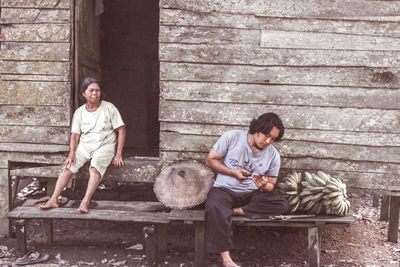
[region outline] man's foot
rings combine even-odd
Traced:
[[[245,214],[242,209],[243,208],[234,208],[233,213],[235,215],[242,216],[246,215]]]
[[[44,204],[38,207],[41,209],[45,209],[43,210],[54,208],[58,208],[59,206],[58,201],[56,200],[51,199]]]
[[[87,202],[82,200],[80,205],[78,209],[77,210],[81,213],[88,213],[89,209],[88,211],[89,202]]]
[[[241,266],[236,264],[236,263],[231,260],[232,261],[223,261],[223,266],[226,267],[241,267]]]

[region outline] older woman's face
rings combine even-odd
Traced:
[[[85,101],[95,104],[100,102],[101,93],[99,85],[96,83],[91,83],[87,88],[83,94],[82,92],[83,97],[87,100]]]

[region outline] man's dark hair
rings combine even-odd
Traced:
[[[270,112],[272,113],[265,113],[261,115],[256,119],[253,119],[249,127],[249,133],[252,134],[259,132],[268,135],[274,126],[278,128],[279,130],[279,134],[277,138],[276,137],[275,142],[277,142],[283,137],[284,133],[284,128],[283,124],[281,120],[277,114]]]
[[[81,92],[80,96],[81,100],[86,101],[86,100],[82,95],[86,90],[90,84],[95,83],[99,85],[100,87],[100,84],[98,80],[94,78],[90,77],[85,77],[82,82],[82,84],[80,90],[80,94]],[[102,97],[101,98],[102,100]]]

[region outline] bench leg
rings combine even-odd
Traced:
[[[147,266],[156,266],[157,262],[156,263],[157,241],[156,229],[155,225],[151,225],[149,226],[145,226],[143,229],[144,234],[145,238],[145,252],[146,256]]]
[[[398,196],[390,196],[390,215],[389,220],[388,237],[388,241],[395,243],[399,242],[398,241],[398,235],[399,217],[400,201],[400,197]]]
[[[318,267],[320,266],[320,251],[321,245],[320,232],[320,228],[316,227],[309,227],[308,230],[308,256],[309,266]]]
[[[157,227],[156,231],[157,235],[157,242],[156,253],[157,259],[165,257],[167,250],[167,225],[165,224],[159,224]]]
[[[195,267],[201,267],[205,266],[205,227],[204,223],[195,223]]]
[[[380,199],[380,195],[378,194],[373,194],[373,202],[372,206],[375,207],[379,207]]]
[[[45,219],[43,220],[44,232],[44,238],[46,243],[50,243],[53,242],[53,220],[51,219]]]
[[[386,195],[383,195],[382,198],[380,213],[380,220],[387,221],[389,217],[389,210],[390,196]]]
[[[16,220],[15,223],[16,234],[17,242],[17,250],[20,254],[24,255],[27,251],[26,233],[25,228],[25,220]]]

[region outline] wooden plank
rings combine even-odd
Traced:
[[[345,160],[370,161],[400,163],[400,147],[387,147],[357,146],[357,147],[347,144],[342,144],[320,143],[285,140],[284,140],[273,145],[275,146],[283,157],[304,157],[327,158]],[[208,152],[218,139],[218,137],[212,136],[190,135],[184,135],[168,132],[162,132],[160,136],[160,149],[174,151],[178,150],[185,151],[189,151]]]
[[[383,110],[363,109],[347,108],[317,107],[272,105],[221,103],[199,102],[168,101],[160,100],[160,111],[159,120],[163,122],[179,122],[232,125],[249,125],[252,118],[257,118],[261,113],[260,111],[274,112],[280,116],[286,128],[292,128],[341,131],[354,131],[382,133],[400,133],[400,128],[398,124],[399,110]]]
[[[53,75],[68,75],[70,71],[70,62],[64,62],[46,61],[48,62],[40,61],[13,61],[3,60],[1,64],[2,73],[7,74],[12,74],[16,73],[21,74],[30,74]]]
[[[400,67],[400,52],[394,51],[367,51],[345,50],[325,50],[321,49],[317,50],[291,49],[262,48],[258,45],[234,44],[215,44],[213,42],[208,44],[164,43],[160,43],[159,52],[159,57],[160,61],[178,62],[226,64],[244,64],[264,66],[280,66],[284,65],[293,66],[340,66],[381,67]]]
[[[34,105],[56,105],[69,106],[70,102],[70,98],[71,84],[67,82],[37,82],[21,81],[17,82],[13,81],[3,81],[0,85],[0,104],[11,104]]]
[[[357,161],[340,159],[322,158],[304,157],[294,158],[286,157],[282,157],[282,168],[296,170],[310,171],[317,170],[328,169],[337,171],[356,172],[376,173],[397,175],[397,172],[400,176],[399,169],[399,164],[393,163],[376,162],[366,161]]]
[[[38,144],[18,143],[0,143],[0,151],[7,152],[25,152],[46,153],[51,153],[68,152],[69,150],[69,146],[67,145],[44,144]]]
[[[22,7],[53,8],[70,8],[71,6],[71,0],[28,0],[30,1],[22,0],[2,0],[1,2],[1,6],[4,7]]]
[[[45,42],[66,42],[70,41],[71,28],[70,24],[13,24],[12,26],[8,25],[3,25],[2,30],[0,36],[0,41],[6,41]]]
[[[284,48],[307,49],[318,49],[341,50],[356,50],[399,51],[400,47],[400,40],[397,38],[385,37],[369,36],[329,33],[319,33],[299,31],[300,32],[290,31],[279,31],[261,30],[261,47],[274,48]]]
[[[39,9],[33,8],[35,9],[23,8],[1,8],[1,21],[5,23],[69,23],[71,16],[69,9]]]
[[[70,43],[32,43],[10,42],[1,42],[1,48],[2,52],[0,56],[4,60],[27,60],[60,61],[70,61]]]
[[[185,43],[206,44],[210,43],[225,44],[232,44],[236,43],[247,44],[251,44],[255,45],[260,43],[260,30],[236,29],[219,28],[201,27],[190,27],[168,26],[160,26],[159,39],[160,42],[171,43]]]
[[[9,142],[30,143],[34,143],[38,144],[42,143],[51,144],[62,144],[67,145],[69,141],[70,131],[67,127],[51,127],[29,126],[0,126],[0,142]]]
[[[288,223],[289,224],[293,223],[306,222],[324,222],[328,224],[330,223],[335,224],[348,224],[354,222],[351,212],[345,216],[322,215],[318,215],[313,217],[303,218],[299,218],[291,219],[287,221],[282,221],[270,219],[261,219],[253,220],[246,217],[240,216],[233,216],[232,221],[237,224],[251,222],[267,223],[284,224]],[[172,221],[188,221],[199,222],[204,221],[204,210],[184,210],[174,209],[168,214],[168,218]]]
[[[12,106],[0,105],[0,125],[15,125],[54,126],[65,126],[69,127],[71,118],[70,115],[70,107],[54,106]]]
[[[97,204],[95,208],[100,210],[113,210],[136,211],[149,211],[147,212],[165,211],[170,210],[159,202],[155,201],[119,201],[99,200],[95,200],[96,204]],[[37,200],[35,199],[29,199],[24,202],[23,207],[32,207]],[[70,201],[62,207],[70,208],[74,201],[70,200]]]
[[[400,94],[400,90],[379,88],[374,89],[357,87],[358,88],[344,87],[300,86],[261,84],[240,84],[209,82],[171,81],[162,81],[160,84],[160,98],[167,100],[196,101],[203,101],[233,103],[260,104],[285,105],[297,105],[326,107],[343,107],[366,108],[391,109],[399,109]]]
[[[125,164],[123,168],[116,168],[111,165],[108,168],[103,178],[107,180],[113,180],[131,182],[154,182],[155,176],[158,175],[160,170],[162,166],[160,161],[156,160],[146,160],[124,159]],[[11,170],[12,175],[28,177],[44,177],[57,178],[62,170],[62,166],[44,166],[46,167],[41,167],[23,168],[19,169]],[[89,176],[88,171],[88,166],[86,165],[81,168],[80,172],[75,176],[78,178],[86,178]]]
[[[8,217],[14,219],[26,218],[35,219],[66,219],[89,220],[97,220],[119,222],[140,222],[163,223],[169,223],[166,213],[156,212],[138,212],[133,213],[129,211],[113,210],[105,210],[91,209],[89,213],[85,214],[77,213],[75,208],[61,208],[46,210],[42,210],[38,208],[26,207],[20,207],[16,208],[8,213]]]
[[[8,162],[18,162],[22,163],[26,162],[31,163],[54,164],[62,164],[64,161],[66,157],[65,153],[39,153],[41,152],[35,153],[13,152],[0,152],[0,168],[8,168]],[[40,145],[35,145],[38,146]]]
[[[381,133],[365,132],[339,131],[315,130],[289,128],[285,126],[285,133],[283,138],[289,140],[318,142],[329,143],[349,144],[354,145],[383,146],[398,146],[400,143],[400,136],[397,134],[385,133],[383,136]],[[192,135],[220,136],[227,131],[232,130],[248,130],[250,126],[246,125],[235,126],[229,125],[203,124],[179,122],[161,122],[160,127],[160,132],[173,132],[185,135],[185,134]]]
[[[339,67],[268,67],[237,65],[222,65],[200,64],[180,63],[160,62],[160,80],[164,81],[179,80],[177,81],[222,82],[264,84],[306,85],[324,86],[365,87],[400,88],[399,70],[392,68],[385,68],[375,69],[371,68],[349,67],[345,68]]]
[[[363,0],[352,1],[338,0],[330,1],[328,6],[326,2],[315,0],[295,0],[281,1],[277,0],[269,1],[258,0],[249,2],[244,0],[236,1],[214,1],[210,0],[202,1],[193,1],[164,0],[160,1],[160,8],[181,9],[190,11],[205,12],[209,13],[213,12],[248,14],[253,14],[259,16],[296,18],[316,18],[327,19],[331,18],[353,20],[397,20],[400,13],[400,3],[397,1],[368,1],[368,4]]]
[[[203,12],[194,11],[179,9],[165,9],[161,8],[160,15],[160,25],[190,26],[195,26],[225,28],[254,29],[261,29],[271,31],[302,31],[311,32],[334,33],[338,33],[359,35],[400,37],[400,26],[397,19],[390,17],[382,17],[382,21],[375,21],[372,23],[369,21],[361,21],[356,18],[353,20],[344,20],[307,18],[303,19],[299,18],[265,17],[252,14],[239,13]],[[357,12],[352,15],[359,14]]]
[[[70,81],[70,76],[68,75],[40,75],[36,75],[16,74],[1,74],[0,77],[2,81],[48,81],[61,82],[65,82]]]
[[[390,242],[397,243],[398,241],[398,237],[399,217],[400,201],[400,197],[398,196],[391,196],[390,199],[390,211],[388,233],[388,241]]]

